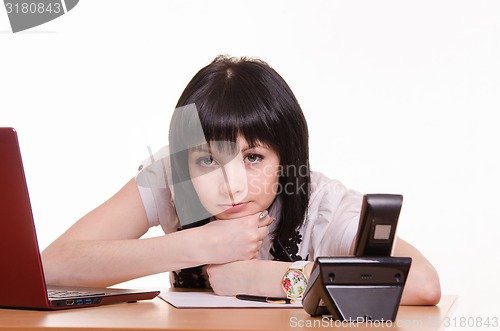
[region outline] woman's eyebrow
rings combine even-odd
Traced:
[[[257,145],[249,146],[245,146],[242,150],[242,152],[246,152],[250,150],[256,149],[259,150],[259,149],[266,150],[266,151],[270,149],[270,148],[264,145],[259,144]]]
[[[212,148],[207,144],[203,144],[199,145],[196,145],[189,148],[190,152],[198,152],[211,153],[213,152],[213,148]],[[242,153],[246,152],[250,150],[257,149],[269,150],[270,148],[265,145],[260,144],[250,145],[246,145],[246,144],[242,146],[241,151]]]
[[[201,144],[203,145],[198,145],[190,147],[189,150],[192,153],[198,153],[217,154],[221,154],[219,153],[225,154],[229,151],[225,150],[231,147],[227,146],[218,146],[216,143],[214,147],[209,144]],[[233,152],[235,151],[230,151],[231,154],[235,153]],[[234,144],[231,145],[235,146]]]

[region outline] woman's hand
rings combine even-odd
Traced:
[[[236,219],[226,220],[216,220],[196,229],[201,232],[206,239],[203,241],[200,254],[204,254],[204,260],[211,264],[218,264],[251,259],[255,258],[261,247],[264,239],[269,233],[269,226],[274,219],[267,215],[261,218],[261,212]]]
[[[223,264],[212,264],[207,267],[207,273],[209,276],[209,282],[216,295],[221,295],[251,294],[249,280],[255,277],[250,276],[256,274],[256,268],[258,264],[258,260],[252,259],[253,260],[240,261]]]

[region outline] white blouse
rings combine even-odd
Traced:
[[[357,232],[362,200],[362,195],[358,192],[347,189],[339,180],[331,179],[319,172],[311,172],[311,192],[309,204],[304,223],[299,230],[300,239],[296,241],[298,251],[296,255],[313,262],[318,256],[332,256],[353,255],[355,238]],[[160,225],[166,234],[174,232],[180,227],[171,193],[172,187],[169,182],[170,165],[169,161],[168,148],[163,148],[142,163],[135,178],[147,215],[150,227]],[[272,260],[273,256],[270,253],[272,241],[269,234],[262,246],[258,255],[258,259]],[[277,223],[281,208],[280,200],[276,199],[269,211],[271,216],[276,217],[276,221],[271,224],[269,233],[272,233]]]

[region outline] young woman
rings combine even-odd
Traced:
[[[139,167],[139,173],[116,194],[76,223],[42,253],[47,283],[58,285],[107,286],[150,274],[171,271],[173,287],[212,287],[216,294],[231,295],[239,293],[274,296],[284,296],[282,283],[286,282],[289,268],[299,267],[307,277],[311,271],[313,262],[317,256],[352,255],[359,218],[362,195],[346,188],[339,182],[309,169],[307,124],[298,102],[282,77],[263,61],[244,58],[217,57],[214,61],[199,71],[187,86],[179,100],[170,125],[169,147],[152,156]],[[413,261],[403,295],[402,304],[435,304],[441,299],[439,279],[434,267],[416,249],[398,237],[393,255],[412,257]],[[161,225],[166,235],[155,238],[139,239],[151,226]]]

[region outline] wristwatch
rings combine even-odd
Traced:
[[[288,299],[301,299],[306,288],[307,284],[307,278],[304,272],[304,268],[310,261],[296,261],[290,265],[288,269],[285,273],[282,280],[282,287]]]

